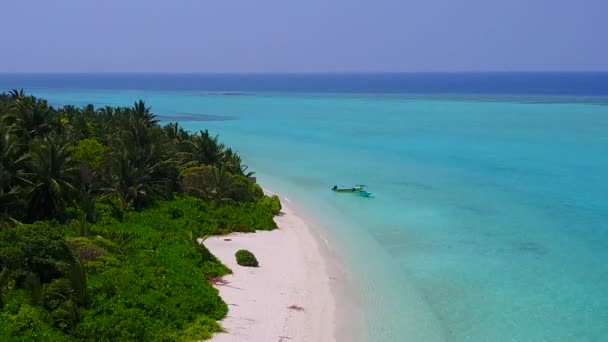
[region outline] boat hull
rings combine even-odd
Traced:
[[[338,189],[332,191],[343,193],[351,193],[360,192],[364,191],[363,188],[359,188],[355,187],[357,188]]]

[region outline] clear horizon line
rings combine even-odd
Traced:
[[[147,75],[315,75],[324,74],[329,75],[333,74],[337,75],[352,74],[429,74],[519,74],[528,74],[532,73],[539,74],[578,73],[608,73],[608,70],[507,70],[469,70],[467,71],[218,71],[187,71],[189,72],[181,71],[0,71],[0,74],[8,75],[45,74],[49,75],[56,74],[72,74],[76,75],[91,74],[116,74]]]

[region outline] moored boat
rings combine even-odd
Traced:
[[[336,186],[334,186],[331,190],[335,192],[351,193],[364,191],[365,186],[359,185],[356,186],[351,188],[339,188]]]
[[[350,193],[359,195],[363,197],[368,197],[372,194],[366,190],[367,186],[366,185],[362,185],[358,184],[360,185],[355,185],[354,187],[348,188],[340,188],[336,185],[331,189],[332,191],[342,193]]]

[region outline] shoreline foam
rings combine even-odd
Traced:
[[[331,274],[339,269],[337,260],[330,260],[329,256],[322,251],[324,247],[307,222],[295,214],[291,206],[284,201],[282,215],[275,218],[279,228],[273,231],[259,231],[255,233],[239,233],[208,238],[204,243],[211,252],[226,265],[232,269],[233,273],[222,278],[223,282],[216,284],[222,298],[229,306],[228,314],[220,323],[227,332],[215,334],[211,341],[217,342],[256,341],[277,341],[281,342],[316,341],[330,342],[340,340],[335,336],[338,331],[336,286],[343,287],[344,277],[339,274]],[[237,265],[234,254],[238,249],[247,249],[253,252],[260,263],[260,268],[248,268]]]

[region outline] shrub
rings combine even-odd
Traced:
[[[264,196],[260,201],[261,205],[265,206],[270,210],[273,215],[278,215],[280,212],[282,208],[279,197],[276,195],[272,195],[274,196]]]
[[[45,322],[48,318],[46,313],[43,309],[27,304],[23,304],[15,314],[4,313],[0,313],[0,336],[0,340],[5,341],[53,341],[60,342],[69,340],[65,336]]]
[[[20,225],[0,231],[0,266],[6,269],[16,277],[20,277],[30,273],[35,274],[42,283],[47,283],[57,278],[61,277],[66,267],[64,266],[74,262],[73,256],[68,246],[65,242],[58,229],[42,222],[25,225]]]
[[[259,265],[257,260],[253,253],[247,250],[240,250],[235,253],[237,263],[242,266],[249,267],[258,267]]]
[[[68,244],[76,256],[77,255],[80,260],[85,261],[94,261],[98,259],[103,256],[107,255],[107,251],[93,243],[90,239],[82,237],[77,237],[68,240]]]
[[[121,267],[122,265],[121,261],[117,258],[113,256],[109,256],[105,257],[102,257],[95,261],[85,261],[84,264],[87,273],[92,274],[104,272],[110,269]]]
[[[64,239],[59,228],[45,223],[22,225],[0,230],[0,267],[5,266],[10,286],[4,290],[4,306],[0,308],[0,322],[11,322],[3,327],[0,323],[0,341],[54,340],[101,341],[194,341],[210,337],[212,333],[222,330],[216,321],[224,317],[228,309],[216,289],[206,281],[232,272],[214,257],[196,238],[220,233],[219,217],[233,227],[240,226],[266,228],[273,222],[269,208],[257,202],[238,205],[215,205],[193,197],[184,196],[159,202],[153,207],[140,212],[126,211],[122,222],[112,218],[99,220],[90,226],[92,235]],[[14,282],[17,275],[29,281]]]
[[[216,322],[227,314],[227,307],[218,295],[218,291],[203,280],[224,275],[231,271],[223,265],[203,246],[196,242],[196,237],[219,233],[219,227],[213,216],[214,206],[199,199],[185,196],[157,203],[153,208],[139,212],[127,212],[122,222],[98,222],[91,229],[104,237],[103,246],[109,246],[107,239],[120,248],[105,248],[110,254],[84,263],[88,273],[91,304],[83,314],[82,321],[74,327],[75,335],[83,340],[98,340],[135,341],[141,340],[166,341],[198,340],[209,337],[211,333],[220,330]],[[99,246],[98,238],[89,238],[92,243]]]
[[[199,317],[196,321],[186,328],[180,335],[182,335],[176,340],[185,342],[196,341],[200,341],[206,339],[212,338],[212,333],[221,331],[219,324],[215,321],[207,317]]]
[[[63,278],[53,280],[53,281],[45,287],[44,300],[44,306],[46,309],[51,311],[57,308],[65,301],[69,298],[72,291],[71,287],[67,279]]]
[[[211,200],[215,202],[240,203],[252,203],[264,197],[261,187],[246,177],[241,175],[232,174],[222,167],[204,165],[204,166],[189,167],[182,170],[180,174],[182,188],[185,193],[199,198]]]
[[[96,236],[92,238],[90,238],[92,243],[99,247],[104,249],[109,252],[116,252],[119,250],[119,246],[111,241],[102,237],[103,236]]]
[[[229,194],[229,198],[230,198],[238,203],[248,203],[253,202],[260,199],[264,197],[263,191],[260,186],[252,182],[251,180],[244,176],[238,175],[231,175],[230,189]]]
[[[274,230],[277,226],[273,219],[274,215],[269,205],[265,204],[264,201],[270,201],[263,199],[254,203],[250,203],[237,205],[224,205],[217,208],[214,213],[216,219],[223,233],[236,232],[253,232],[256,230]]]
[[[49,318],[54,326],[57,327],[63,331],[68,331],[74,328],[74,327],[80,318],[80,310],[76,303],[71,300],[65,301],[58,307],[50,313]]]
[[[93,168],[98,167],[102,162],[107,152],[107,148],[96,140],[91,138],[81,140],[74,146],[70,149],[72,156],[73,160],[85,162]]]

